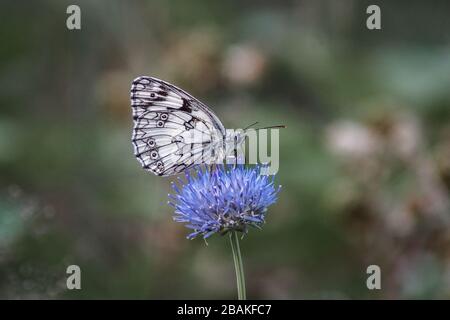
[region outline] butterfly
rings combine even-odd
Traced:
[[[168,176],[180,173],[190,168],[196,164],[214,164],[222,162],[226,158],[227,150],[236,150],[236,146],[241,144],[245,139],[245,134],[242,130],[232,131],[226,130],[220,120],[208,106],[178,87],[159,79],[142,75],[133,81],[131,87],[131,105],[134,124],[132,138],[134,153],[143,168],[159,176]]]

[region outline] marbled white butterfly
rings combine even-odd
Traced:
[[[223,162],[226,155],[227,146],[234,149],[244,141],[246,134],[242,131],[233,131],[228,134],[222,123],[209,107],[181,89],[164,81],[152,77],[142,76],[133,80],[131,88],[131,102],[134,125],[132,137],[132,141],[134,148],[134,153],[144,169],[148,170],[159,176],[167,176],[179,173],[191,167],[195,164],[213,164]]]

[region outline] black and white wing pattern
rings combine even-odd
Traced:
[[[204,104],[186,92],[164,81],[152,77],[142,76],[133,80],[131,88],[131,102],[134,125],[132,139],[135,155],[144,169],[148,170],[159,176],[167,176],[179,173],[196,164],[213,162],[217,154],[217,148],[221,148],[224,144],[225,128],[215,114]]]

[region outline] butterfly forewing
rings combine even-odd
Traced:
[[[144,168],[160,176],[165,176],[179,173],[195,164],[214,162],[217,153],[216,149],[223,146],[225,130],[219,119],[207,106],[184,91],[168,83],[158,79],[144,76],[134,80],[131,87],[131,101],[134,125],[132,139],[135,155]]]

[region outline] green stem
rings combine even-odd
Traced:
[[[238,297],[239,300],[246,300],[246,296],[245,279],[242,258],[239,243],[238,231],[231,231],[230,234],[230,239],[232,250],[235,268],[237,285]]]

